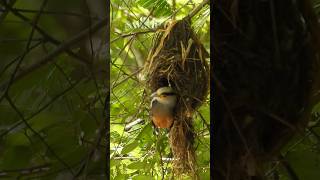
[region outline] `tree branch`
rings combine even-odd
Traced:
[[[72,90],[75,86],[79,84],[82,80],[80,80],[71,85],[60,93],[53,97],[49,102],[44,105],[39,109],[31,115],[29,117],[25,118],[25,122],[31,119],[43,111],[51,105],[57,100],[61,97],[65,95],[68,92]],[[1,138],[6,135],[14,129],[16,128],[24,122],[23,120],[21,120],[15,123],[5,131],[0,134],[0,138]],[[5,98],[5,95],[4,96]]]
[[[64,166],[68,169],[71,174],[74,174],[70,166],[57,155],[50,146],[38,132],[34,130],[31,126],[26,120],[23,114],[22,113],[14,103],[7,93],[6,96],[5,96],[8,102],[11,107],[18,115],[29,130],[35,134],[46,147],[51,154]]]
[[[46,171],[50,170],[50,168],[51,164],[42,164],[44,165],[40,165],[27,168],[23,169],[16,169],[4,170],[0,171],[0,177],[7,176],[12,173],[15,174],[13,173],[18,173],[22,175],[27,175],[39,173],[42,173]]]
[[[209,0],[205,0],[201,3],[192,11],[185,17],[182,19],[191,20],[191,18],[197,14],[204,6],[210,3],[210,2]]]
[[[283,155],[279,155],[279,157],[278,158],[283,167],[285,168],[291,180],[299,180],[299,178],[292,167],[291,166],[285,159]]]

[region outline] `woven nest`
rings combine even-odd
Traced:
[[[309,101],[314,80],[314,71],[312,67],[318,60],[319,54],[315,49],[312,40],[316,39],[313,24],[310,18],[311,8],[307,8],[306,1],[298,0],[298,2],[289,0],[278,1],[274,0],[261,1],[245,0],[225,0],[214,5],[214,52],[213,71],[212,75],[214,92],[214,129],[215,148],[214,159],[214,169],[213,178],[221,180],[267,179],[264,174],[267,163],[275,159],[279,154],[281,149],[295,133],[303,133],[308,118],[303,117],[310,112]]]
[[[170,86],[178,93],[178,101],[175,110],[175,114],[173,126],[171,127],[169,136],[170,144],[174,159],[173,166],[175,174],[179,175],[183,173],[190,173],[194,175],[196,171],[195,160],[195,154],[193,146],[194,136],[194,132],[192,124],[192,116],[194,112],[205,100],[207,96],[209,87],[209,68],[205,59],[209,56],[205,49],[194,33],[188,21],[184,20],[179,21],[173,21],[166,24],[164,28],[159,30],[156,35],[154,45],[148,56],[147,62],[144,70],[147,75],[147,86],[152,92],[163,86]]]

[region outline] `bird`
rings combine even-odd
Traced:
[[[174,118],[174,111],[176,106],[177,100],[177,94],[171,87],[165,86],[166,87],[161,87],[157,89],[153,94],[152,92],[151,98],[152,98],[150,106],[153,125],[158,128],[171,128]]]

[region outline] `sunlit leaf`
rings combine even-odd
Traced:
[[[125,146],[124,147],[121,152],[122,154],[126,154],[134,150],[139,144],[137,141],[135,141]]]

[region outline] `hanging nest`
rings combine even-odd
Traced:
[[[194,176],[196,174],[195,155],[193,144],[194,138],[194,130],[192,124],[192,116],[195,111],[206,99],[209,87],[209,68],[205,58],[208,58],[209,56],[205,49],[191,28],[190,23],[186,20],[181,20],[179,21],[172,21],[166,24],[163,30],[161,29],[156,33],[154,45],[148,56],[144,70],[147,76],[147,87],[153,92],[159,88],[165,86],[170,86],[178,93],[178,99],[175,111],[174,123],[169,132],[169,139],[174,161],[173,162],[173,167],[175,175],[180,175],[184,173],[190,173]]]
[[[274,0],[223,0],[215,3],[213,7],[214,17],[213,25],[214,29],[214,50],[213,71],[212,75],[214,92],[214,139],[215,145],[213,163],[214,171],[212,175],[214,179],[222,180],[226,179],[231,180],[267,179],[264,173],[267,163],[275,159],[280,153],[281,148],[285,145],[294,134],[303,133],[306,126],[312,105],[310,100],[314,99],[315,91],[319,90],[319,84],[315,78],[319,78],[319,70],[314,68],[319,60],[319,40],[319,31],[316,18],[312,14],[312,9],[308,1],[300,0],[295,1],[289,0],[278,1]]]

